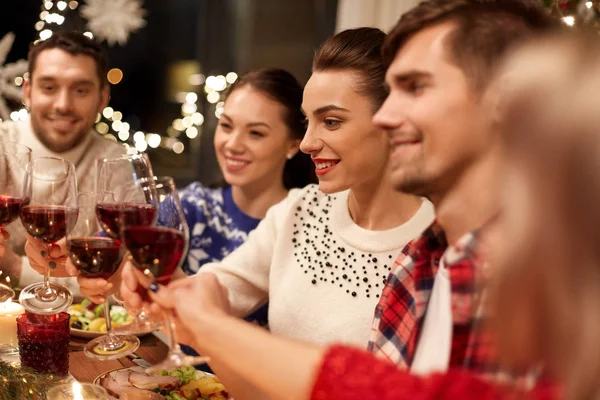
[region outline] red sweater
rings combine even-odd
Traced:
[[[555,400],[559,398],[556,390],[546,387],[537,389],[529,393],[518,392],[501,386],[484,381],[471,374],[459,370],[423,377],[412,375],[407,370],[399,370],[395,365],[379,359],[364,351],[342,346],[333,346],[327,352],[317,376],[311,398],[313,400],[410,400],[457,399],[498,400],[502,399]]]

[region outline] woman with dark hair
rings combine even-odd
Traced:
[[[214,145],[220,169],[226,185],[215,189],[208,188],[198,182],[193,183],[179,193],[191,233],[190,250],[183,268],[187,274],[196,273],[203,264],[221,260],[246,240],[247,234],[255,228],[271,206],[284,199],[291,188],[302,188],[316,180],[310,158],[299,151],[298,147],[304,136],[305,129],[301,112],[302,88],[292,75],[282,69],[262,69],[247,74],[236,81],[229,89],[214,137]]]
[[[300,108],[303,90],[295,78],[284,69],[269,68],[248,73],[239,79],[229,88],[214,136],[214,145],[217,159],[226,184],[221,187],[209,188],[196,181],[180,192],[181,203],[190,229],[190,242],[188,255],[181,269],[188,274],[195,274],[205,263],[218,262],[242,244],[264,216],[269,208],[286,197],[291,188],[302,188],[316,181],[313,167],[309,157],[299,151],[298,146],[304,135],[305,129]],[[267,307],[264,306],[248,317],[262,325],[267,325]]]
[[[433,208],[429,202],[394,190],[388,178],[388,156],[390,148],[386,132],[372,125],[372,117],[385,97],[384,75],[385,71],[379,52],[386,34],[377,29],[363,28],[345,31],[327,40],[315,55],[312,75],[305,87],[302,108],[306,118],[306,133],[299,148],[312,157],[320,184],[291,191],[284,201],[272,207],[244,244],[220,262],[205,265],[193,279],[205,273],[215,275],[229,294],[229,312],[237,317],[246,316],[269,301],[269,326],[272,332],[285,336],[319,343],[342,342],[366,347],[376,302],[394,259],[408,242],[420,234],[433,221]],[[137,288],[139,276],[128,264],[122,274],[121,294],[131,308],[139,308],[142,299],[133,291]]]

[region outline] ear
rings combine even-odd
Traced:
[[[100,108],[99,113],[101,113],[103,109],[107,107],[110,100],[110,87],[109,83],[105,83],[101,89],[101,97]]]
[[[29,79],[25,79],[23,85],[23,101],[27,109],[30,110],[31,106],[31,84]]]
[[[298,153],[301,140],[299,139],[294,139],[292,140],[291,140],[286,152],[286,157],[288,160],[292,158]]]

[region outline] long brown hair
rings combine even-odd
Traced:
[[[499,127],[506,146],[509,165],[518,170],[526,185],[529,215],[522,215],[524,233],[522,242],[511,248],[501,249],[511,255],[494,268],[496,275],[492,285],[492,314],[502,351],[510,355],[519,350],[511,347],[515,342],[513,327],[515,310],[529,317],[518,322],[528,327],[519,330],[528,336],[520,341],[536,348],[534,352],[540,361],[566,385],[565,398],[580,400],[596,398],[600,392],[600,246],[600,137],[600,45],[598,36],[571,32],[539,39],[521,48],[511,59],[503,70],[506,77],[500,103],[501,117]]]

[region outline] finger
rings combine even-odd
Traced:
[[[55,270],[59,269],[60,271],[64,271],[67,259],[64,255],[60,257],[51,259],[47,262],[49,268],[52,270]],[[50,273],[54,276],[55,276],[52,272]]]
[[[70,259],[69,257],[66,261],[65,265],[65,269],[67,273],[71,276],[77,276],[79,273],[78,269],[76,268]]]
[[[120,296],[124,301],[127,309],[136,310],[136,311],[141,309],[143,303],[141,297],[134,291],[130,290],[123,280],[120,287]]]
[[[106,296],[98,295],[91,295],[89,296],[85,296],[88,297],[93,303],[98,304],[103,304],[106,300]]]
[[[103,279],[99,278],[87,278],[80,275],[77,278],[78,283],[82,292],[85,290],[89,294],[96,295],[108,293],[112,290],[113,284]]]
[[[33,246],[38,250],[38,252],[46,251],[47,247],[45,243],[39,240],[28,234],[26,234],[27,242],[31,244]]]
[[[48,254],[49,252],[48,256],[51,258],[58,258],[64,256],[66,256],[67,253],[66,248],[64,248],[60,245],[56,243],[52,243],[49,247]]]
[[[41,253],[39,249],[33,244],[31,242],[27,241],[24,248],[27,257],[29,261],[30,266],[40,274],[44,274],[45,270],[47,267],[47,263],[44,257]]]
[[[170,309],[174,308],[174,291],[169,289],[170,288],[154,283],[149,286],[149,294],[154,303],[165,309]]]
[[[132,292],[136,290],[138,285],[138,280],[133,267],[129,261],[124,266],[123,270],[121,274],[121,277],[125,286]]]

